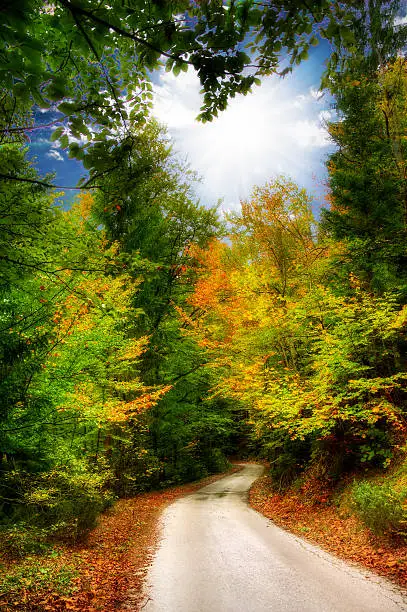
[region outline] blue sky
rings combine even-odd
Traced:
[[[261,185],[281,173],[289,176],[315,196],[315,209],[319,208],[323,191],[321,184],[326,176],[324,162],[332,149],[324,125],[332,116],[331,99],[319,92],[318,88],[327,53],[326,42],[317,47],[313,48],[310,57],[285,78],[271,77],[264,80],[263,84],[246,97],[240,96],[231,100],[228,109],[211,123],[201,124],[195,120],[201,104],[199,81],[192,70],[175,77],[170,73],[161,72],[153,77],[155,94],[154,115],[167,126],[175,151],[195,169],[202,179],[195,191],[203,204],[211,206],[221,199],[225,210],[238,209],[240,200],[248,198],[254,185]],[[42,173],[55,172],[57,185],[74,186],[84,173],[81,163],[69,159],[58,143],[49,143],[50,129],[35,133],[30,146],[30,154],[37,158],[37,166]]]

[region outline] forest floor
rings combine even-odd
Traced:
[[[407,587],[407,543],[402,541],[375,535],[352,513],[346,510],[344,506],[336,503],[330,491],[307,490],[302,491],[289,490],[281,494],[273,491],[271,477],[263,476],[254,483],[250,491],[249,501],[252,508],[270,519],[279,526],[318,545],[344,559],[361,565],[389,579],[403,587]]]
[[[143,580],[158,540],[158,518],[162,510],[173,501],[225,476],[225,474],[216,474],[194,483],[173,487],[168,489],[141,494],[133,498],[120,500],[100,517],[99,525],[90,532],[85,541],[74,545],[55,545],[50,553],[42,556],[35,555],[19,560],[0,559],[0,610],[32,612],[78,610],[85,612],[104,612],[122,609],[136,610],[142,594]],[[228,474],[238,471],[241,467],[233,466]]]

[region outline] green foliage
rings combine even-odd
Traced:
[[[132,128],[144,125],[151,107],[152,89],[148,74],[165,64],[175,76],[191,68],[197,72],[203,91],[203,103],[199,117],[203,121],[210,120],[226,108],[229,98],[239,94],[246,95],[261,77],[274,73],[283,75],[308,58],[309,49],[318,42],[318,34],[329,39],[334,49],[326,79],[354,53],[358,42],[374,51],[377,65],[387,58],[389,49],[403,48],[405,29],[392,27],[400,2],[393,2],[382,10],[379,2],[369,2],[369,10],[356,6],[353,1],[334,3],[324,0],[311,7],[305,5],[298,11],[291,0],[259,6],[250,0],[242,2],[193,2],[186,0],[153,3],[142,0],[100,2],[96,0],[78,1],[65,0],[44,6],[39,0],[25,0],[14,6],[8,5],[1,10],[4,30],[0,46],[0,72],[2,83],[0,135],[7,141],[22,141],[25,133],[33,128],[33,107],[56,108],[60,114],[55,135],[70,155],[82,160],[92,172],[102,174],[108,150],[112,156],[123,153],[132,138]],[[386,28],[389,41],[380,46],[378,33]],[[282,53],[291,65],[280,72]],[[253,57],[256,57],[256,71],[252,71]]]
[[[354,485],[352,494],[354,507],[357,513],[367,526],[375,533],[381,535],[384,533],[390,534],[405,533],[405,526],[407,519],[405,504],[407,497],[407,491],[396,492],[391,486],[384,484],[376,484],[367,481],[363,481]]]
[[[336,93],[341,120],[330,125],[329,131],[338,149],[331,157],[328,164],[331,190],[329,210],[324,210],[322,216],[322,228],[337,240],[342,240],[346,248],[346,255],[342,252],[336,260],[342,264],[336,274],[343,291],[346,285],[345,275],[355,274],[366,287],[378,293],[392,290],[406,292],[405,261],[406,204],[405,189],[405,133],[406,85],[407,81],[405,61],[401,58],[382,68],[377,76],[369,75],[365,62],[356,63],[345,73],[338,74],[335,81]]]
[[[162,464],[153,451],[144,412],[151,408],[168,389],[161,385],[162,378],[144,373],[150,384],[147,388],[140,378],[141,357],[147,346],[147,339],[142,333],[152,331],[151,323],[138,325],[143,299],[136,304],[141,269],[156,274],[156,264],[141,259],[138,250],[131,251],[130,275],[126,268],[130,261],[123,246],[112,241],[110,245],[98,220],[92,216],[93,197],[83,194],[68,213],[60,211],[42,187],[9,180],[3,183],[4,229],[1,246],[0,371],[0,519],[6,531],[11,529],[9,544],[17,553],[46,545],[43,530],[47,525],[49,535],[75,540],[94,525],[98,514],[112,499],[112,489],[121,494],[131,494],[158,484],[162,476]],[[158,175],[163,177],[162,192],[167,194],[165,213],[158,214],[170,217],[171,201],[177,206],[177,178],[169,173],[167,183],[164,176],[165,149],[156,141],[156,166],[145,173],[139,193],[151,193]],[[2,149],[3,162],[13,166],[13,172],[37,180],[37,175],[14,145]],[[164,278],[170,273],[169,291],[171,292],[184,259],[177,263],[179,241],[174,246],[175,269],[166,261]],[[193,203],[186,200],[186,186],[181,186],[180,191],[180,215],[186,215],[186,225],[192,221],[188,211],[194,209]],[[182,239],[186,245],[198,227],[189,224]],[[154,241],[153,222],[144,235],[147,245]],[[178,221],[167,221],[174,230],[166,239],[172,243]],[[202,210],[202,229],[212,215]],[[151,297],[144,299],[145,313],[150,309]],[[152,147],[146,145],[144,151],[146,164]],[[170,302],[165,302],[165,312],[171,312]],[[150,257],[149,247],[142,250]]]
[[[16,555],[22,555],[29,552],[39,552],[46,548],[46,544],[52,536],[74,541],[95,525],[96,520],[101,511],[113,502],[113,497],[108,487],[111,481],[111,475],[108,470],[94,471],[83,462],[61,466],[56,465],[52,469],[35,475],[16,469],[2,474],[1,488],[9,493],[7,498],[3,497],[2,545],[5,552]]]
[[[386,64],[404,44],[406,29],[393,27],[397,2],[392,7],[371,1],[359,9],[354,2],[320,2],[312,10],[284,2],[259,8],[255,2],[132,2],[61,1],[53,5],[31,0],[3,9],[5,27],[0,50],[3,81],[0,134],[5,144],[0,151],[0,512],[4,545],[18,556],[46,546],[45,527],[55,536],[76,539],[94,525],[99,512],[111,502],[112,494],[129,495],[168,482],[187,481],[226,467],[225,456],[241,444],[242,431],[271,463],[274,477],[282,487],[313,464],[327,479],[364,465],[387,468],[405,433],[406,321],[405,231],[406,227],[406,67],[403,59]],[[198,72],[205,96],[200,119],[211,120],[236,93],[247,94],[258,77],[278,71],[281,50],[294,66],[305,60],[319,32],[334,44],[326,83],[337,96],[340,120],[329,127],[338,149],[330,159],[331,210],[323,212],[321,226],[312,216],[311,197],[285,177],[258,189],[231,220],[228,244],[216,211],[197,204],[192,187],[193,173],[175,159],[161,127],[147,120],[152,95],[148,75],[163,59],[176,76],[190,65]],[[17,144],[33,126],[33,105],[58,109],[53,138],[85,164],[95,196],[82,194],[69,212],[63,212],[48,192],[50,177],[39,177]],[[360,507],[372,509],[380,495],[361,491]],[[245,70],[252,58],[243,51],[247,39],[259,65],[255,73]],[[387,33],[383,45],[378,32]]]
[[[2,554],[9,558],[21,559],[30,554],[34,554],[39,555],[47,553],[49,549],[49,543],[46,539],[50,536],[48,528],[40,528],[23,521],[19,521],[8,525],[0,525],[0,550]]]
[[[47,524],[51,526],[51,531],[56,535],[65,539],[75,540],[95,525],[97,518],[101,511],[112,503],[113,497],[106,485],[110,476],[108,472],[95,473],[88,470],[78,471],[72,466],[55,466],[52,470],[30,479],[30,483],[24,487],[24,492],[22,501],[24,505],[24,514],[28,514],[29,520],[44,528]]]
[[[2,595],[13,596],[16,600],[30,592],[40,592],[49,590],[63,596],[70,596],[76,589],[74,582],[78,572],[72,567],[68,565],[60,566],[51,561],[44,565],[44,558],[37,560],[32,557],[28,557],[23,564],[17,566],[12,570],[2,575],[0,579],[0,598]],[[51,554],[51,559],[56,555]]]
[[[114,495],[132,495],[168,481],[179,482],[194,479],[225,466],[224,454],[232,427],[228,405],[203,404],[209,388],[208,374],[202,372],[202,353],[182,332],[182,323],[176,311],[190,291],[189,248],[193,242],[203,245],[221,230],[216,211],[197,205],[189,182],[193,175],[173,158],[161,128],[152,122],[134,138],[133,148],[116,153],[117,170],[104,173],[97,197],[82,194],[67,212],[60,210],[17,145],[2,147],[2,164],[14,175],[27,177],[27,183],[8,179],[2,182],[3,227],[0,258],[1,285],[0,330],[0,517],[3,551],[19,556],[45,550],[51,538],[78,539],[94,526],[100,512],[111,503]],[[101,168],[108,170],[109,147],[99,147]]]

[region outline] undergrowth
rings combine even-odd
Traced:
[[[374,533],[379,535],[388,534],[406,535],[407,513],[404,505],[407,499],[407,490],[397,492],[393,487],[388,484],[377,484],[367,481],[363,481],[354,484],[352,492],[353,505],[357,514],[361,519]]]

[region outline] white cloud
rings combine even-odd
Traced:
[[[46,153],[46,157],[48,157],[54,159],[58,161],[64,161],[63,155],[55,148],[53,148],[48,152]]]
[[[321,122],[324,124],[332,119],[333,115],[333,113],[329,110],[323,110],[321,111],[320,111],[318,116]]]
[[[311,120],[306,119],[302,120],[296,121],[290,129],[292,130],[292,142],[302,149],[320,148],[329,145],[328,135],[325,129]],[[287,129],[287,135],[289,135],[289,129]],[[306,155],[306,151],[304,151],[304,155]]]
[[[397,16],[394,21],[394,25],[398,26],[399,25],[406,25],[407,23],[407,15],[406,15],[402,17],[401,16]]]
[[[155,100],[154,113],[157,118],[167,125],[177,151],[187,156],[192,166],[204,179],[199,191],[204,203],[214,203],[222,196],[228,208],[237,208],[240,200],[248,197],[253,187],[273,178],[278,173],[288,174],[300,183],[304,183],[304,176],[311,182],[310,168],[321,164],[320,160],[330,142],[323,124],[331,116],[324,109],[328,104],[316,87],[311,87],[300,93],[294,91],[289,81],[272,78],[265,80],[261,87],[245,97],[239,96],[230,101],[229,108],[211,123],[201,124],[194,120],[202,103],[199,82],[194,72],[190,71],[175,77],[170,73],[162,73],[159,85],[155,85]]]
[[[320,90],[313,87],[311,87],[310,90],[310,94],[312,98],[318,101],[324,96],[324,92]]]

